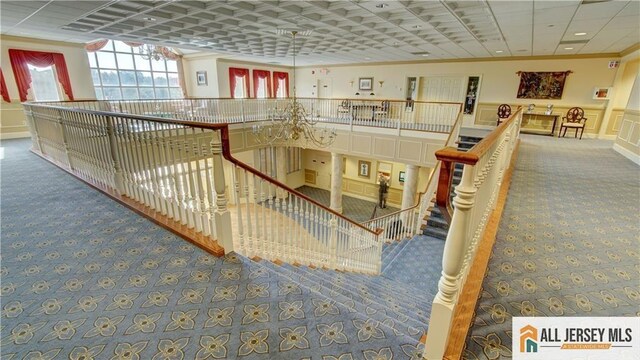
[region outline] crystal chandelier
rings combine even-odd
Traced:
[[[329,146],[334,142],[337,135],[335,129],[321,128],[315,128],[318,121],[317,116],[314,120],[307,112],[303,105],[298,102],[296,96],[295,74],[296,66],[295,59],[296,53],[295,42],[297,31],[291,31],[293,42],[293,96],[291,100],[287,102],[285,106],[279,108],[276,101],[275,108],[269,110],[268,115],[268,121],[253,126],[253,133],[258,143],[270,145],[300,146],[304,148],[308,146],[321,148]]]
[[[162,59],[165,59],[165,56],[162,52],[162,47],[150,44],[144,44],[139,47],[139,53],[142,58],[146,60],[153,59],[151,60],[158,61]]]

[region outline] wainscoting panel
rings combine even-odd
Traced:
[[[371,150],[372,136],[368,135],[359,135],[353,134],[351,137],[351,152],[353,153],[365,155],[371,155]]]
[[[390,138],[374,137],[373,153],[374,157],[380,157],[390,159],[394,159],[396,151],[395,152],[396,146],[396,139]]]
[[[304,177],[305,181],[306,184],[315,185],[316,183],[316,171],[314,170],[305,169]]]
[[[414,141],[404,140],[400,139],[399,143],[397,155],[397,159],[406,161],[411,162],[420,162],[421,158],[420,157],[422,153],[422,143]]]
[[[616,135],[619,133],[622,122],[624,115],[625,109],[616,108],[612,110],[605,134],[608,135]]]
[[[0,132],[3,138],[9,138],[16,137],[24,134],[28,134],[28,128],[26,124],[26,120],[22,106],[18,100],[14,99],[11,103],[7,103],[2,100],[2,104],[0,106],[0,117],[2,120],[0,126]]]

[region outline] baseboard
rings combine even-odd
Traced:
[[[14,132],[4,133],[0,133],[0,139],[3,140],[21,138],[26,138],[30,137],[30,133],[27,131],[23,131],[25,132]]]
[[[640,165],[640,155],[636,154],[635,154],[631,151],[617,144],[613,144],[613,150],[614,150],[638,165]]]
[[[617,135],[609,135],[603,134],[598,136],[599,139],[608,140],[615,140],[617,137]]]

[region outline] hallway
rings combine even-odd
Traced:
[[[476,308],[476,319],[466,343],[464,359],[494,359],[511,357],[511,316],[639,316],[640,310],[640,172],[637,166],[611,149],[611,142],[591,139],[553,138],[531,135],[521,135],[521,143],[516,166],[482,292]]]

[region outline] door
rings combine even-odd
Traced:
[[[425,77],[420,83],[419,100],[431,102],[457,102],[464,103],[466,86],[466,76],[435,76],[433,77]],[[455,122],[459,108],[450,106],[445,106],[438,104],[427,104],[421,107],[420,115],[417,119],[423,119],[424,122],[440,124],[451,125]],[[437,131],[449,131],[445,128],[441,129],[434,129]]]

